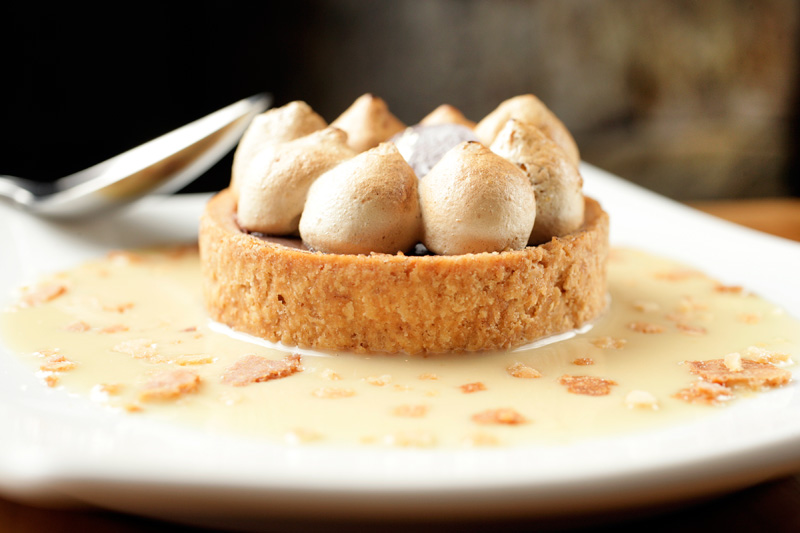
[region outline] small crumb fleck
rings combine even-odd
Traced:
[[[353,389],[347,388],[323,387],[313,391],[312,395],[319,398],[328,399],[338,399],[352,397],[356,395],[356,393]]]
[[[129,302],[124,303],[115,305],[104,305],[103,308],[106,311],[110,312],[123,313],[133,308],[135,303]]]
[[[57,386],[60,380],[60,378],[56,375],[52,374],[48,374],[43,378],[47,386],[53,388]]]
[[[657,399],[654,395],[646,391],[640,390],[633,390],[628,393],[625,398],[625,403],[628,408],[642,408],[656,410],[660,407],[659,406]]]
[[[124,405],[124,408],[127,412],[132,413],[141,412],[143,409],[141,405],[136,403],[129,403]]]
[[[750,346],[744,351],[747,358],[760,362],[776,363],[781,362],[788,362],[790,358],[789,354],[770,351],[757,346]]]
[[[487,447],[498,446],[500,443],[497,437],[488,433],[480,432],[466,436],[462,441],[462,445],[466,447]]]
[[[402,405],[393,409],[393,414],[398,417],[419,418],[424,417],[428,413],[429,407],[425,405]]]
[[[21,304],[26,307],[35,307],[51,301],[65,294],[68,289],[67,285],[60,283],[48,283],[39,286],[25,293],[22,297]]]
[[[743,368],[741,354],[737,352],[733,352],[727,354],[723,356],[723,360],[725,367],[729,370],[733,372],[739,372],[743,371]]]
[[[97,389],[101,392],[108,395],[119,395],[124,388],[123,384],[117,383],[102,383],[97,385]]]
[[[686,335],[693,336],[701,336],[707,334],[707,329],[701,326],[693,325],[682,322],[677,322],[675,326],[682,333]]]
[[[158,355],[156,343],[148,339],[132,339],[121,342],[111,349],[116,352],[127,354],[139,359],[152,359],[157,358]]]
[[[566,386],[568,392],[575,394],[594,396],[602,396],[610,394],[612,387],[618,384],[613,380],[592,376],[579,376],[563,375],[558,380],[559,384]]]
[[[644,322],[631,322],[626,326],[633,331],[646,334],[655,334],[662,333],[666,330],[663,326],[656,324]]]
[[[402,447],[431,448],[436,445],[436,439],[435,435],[427,431],[408,431],[406,432],[400,432],[386,436],[384,440],[387,444]]]
[[[731,387],[740,386],[755,390],[765,387],[776,387],[788,383],[791,378],[791,373],[770,363],[764,363],[746,359],[739,359],[743,369],[734,372],[728,368],[723,359],[700,361],[687,361],[691,373],[698,375],[705,381]]]
[[[331,369],[326,367],[319,375],[324,379],[333,381],[337,381],[342,379],[340,375]]]
[[[59,372],[72,370],[76,367],[75,363],[69,360],[64,356],[59,354],[54,354],[47,357],[45,361],[40,366],[40,370],[51,372]]]
[[[534,368],[527,365],[521,362],[516,362],[507,368],[507,372],[512,376],[516,378],[531,379],[539,378],[543,375],[539,371]]]
[[[70,324],[65,327],[65,330],[71,332],[85,332],[90,330],[91,326],[86,322],[81,320],[82,321],[77,321]]]
[[[660,310],[660,306],[657,302],[643,301],[636,301],[632,303],[634,309],[640,312],[649,313],[656,312]]]
[[[420,380],[430,380],[432,381],[439,380],[439,376],[435,374],[431,373],[423,373],[418,376],[419,381]]]
[[[627,343],[627,339],[618,338],[614,338],[605,336],[603,337],[599,337],[592,340],[591,343],[595,346],[602,349],[606,349],[610,348],[615,349],[620,349],[624,347]]]
[[[591,358],[587,357],[582,357],[584,358],[577,358],[572,361],[573,366],[574,365],[583,366],[593,365],[595,361]]]
[[[656,279],[668,281],[684,281],[696,277],[704,277],[704,275],[698,271],[690,269],[678,268],[671,271],[661,272],[654,274]]]
[[[472,415],[471,419],[478,424],[491,425],[519,425],[527,422],[526,418],[514,409],[510,408],[501,408],[499,409],[489,409]]]
[[[757,324],[761,322],[762,317],[760,313],[742,313],[737,316],[737,319],[741,322],[746,324],[753,325]]]
[[[736,285],[731,285],[717,284],[714,288],[715,291],[720,293],[739,294],[743,293],[743,287]]]
[[[113,324],[115,325],[108,326],[101,329],[100,332],[106,334],[110,334],[129,331],[129,327],[123,324]]]
[[[197,331],[197,327],[195,326],[190,326],[179,331],[184,332],[195,332]]]
[[[459,386],[459,387],[463,393],[472,393],[487,390],[487,387],[481,382],[472,382],[474,383],[469,383]]]
[[[321,433],[315,430],[304,428],[295,428],[286,433],[285,437],[285,441],[290,444],[302,444],[314,442],[322,440],[323,436]]]
[[[214,362],[214,358],[207,355],[198,354],[196,355],[187,355],[179,356],[175,359],[175,363],[181,366],[201,365],[210,364]]]
[[[368,384],[376,386],[384,386],[392,382],[392,376],[387,374],[379,376],[370,376],[364,379]]]

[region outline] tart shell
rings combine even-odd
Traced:
[[[596,318],[606,308],[606,264],[608,252],[608,216],[594,199],[586,198],[585,221],[580,231],[523,250],[450,256],[406,256],[402,254],[341,255],[309,252],[288,239],[265,239],[245,233],[236,223],[236,201],[228,188],[211,199],[201,219],[199,239],[206,307],[213,319],[234,329],[285,345],[340,351],[405,353],[468,351],[510,348],[577,328]]]

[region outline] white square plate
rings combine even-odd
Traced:
[[[0,494],[32,502],[83,503],[150,516],[205,524],[252,525],[267,517],[302,518],[437,517],[545,516],[666,502],[732,490],[800,469],[800,399],[797,382],[745,402],[738,402],[701,421],[631,435],[599,438],[566,445],[469,450],[344,449],[321,446],[294,446],[208,433],[109,412],[85,399],[47,388],[16,357],[0,346]],[[635,247],[683,261],[727,283],[741,284],[800,317],[800,245],[723,222],[644,190],[586,164],[582,169],[587,194],[598,199],[612,217],[612,244]],[[13,289],[45,273],[70,267],[116,248],[195,240],[198,219],[207,195],[148,199],[127,212],[93,223],[55,223],[37,219],[0,205],[0,306],[11,303]]]

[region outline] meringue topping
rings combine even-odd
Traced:
[[[458,124],[474,130],[476,123],[466,118],[460,110],[451,105],[446,104],[442,104],[435,109],[421,120],[419,124],[426,125],[453,124]]]
[[[362,152],[376,146],[380,143],[386,141],[396,134],[404,130],[406,126],[390,112],[384,100],[371,94],[365,94],[360,97],[331,124],[347,132],[349,145],[358,152]]]

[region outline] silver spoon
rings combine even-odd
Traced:
[[[259,94],[235,103],[173,131],[103,162],[50,183],[39,183],[25,179],[0,175],[0,196],[33,213],[55,218],[76,218],[99,213],[134,201],[149,193],[170,193],[176,191],[198,177],[226,154],[235,145],[254,116],[268,108],[271,103],[271,95]]]

